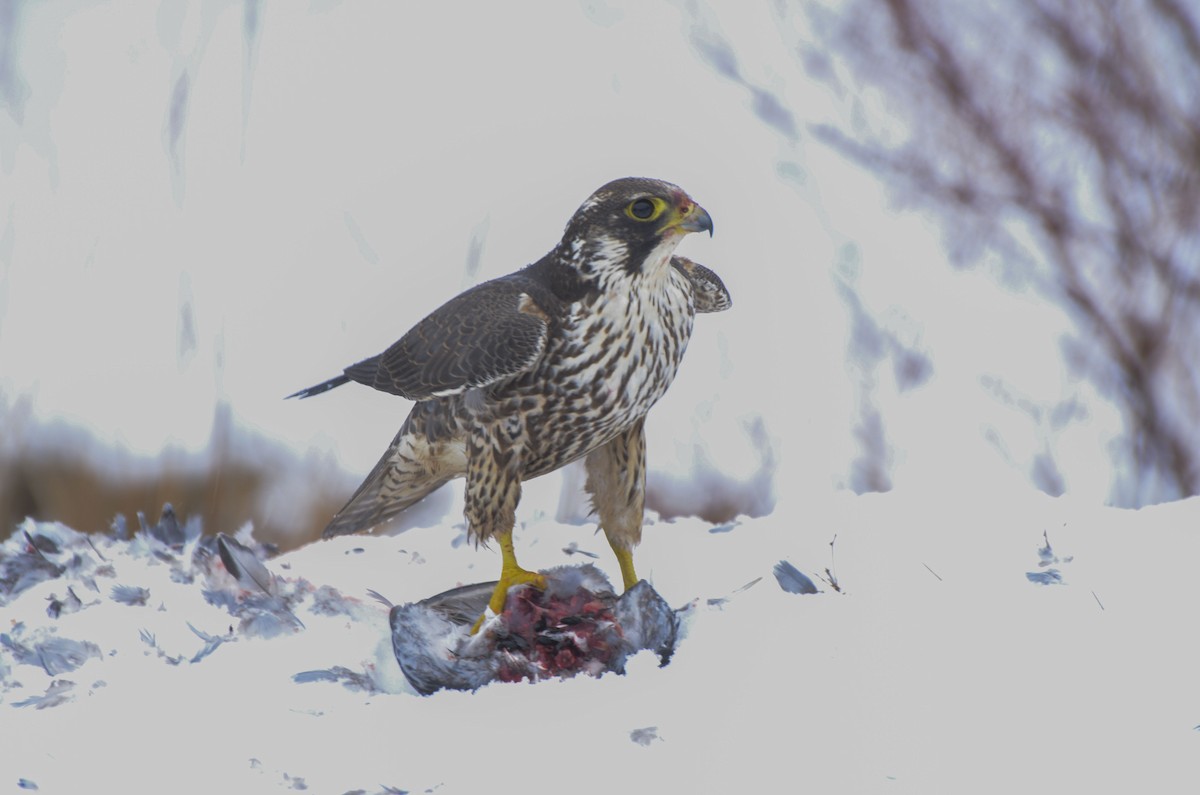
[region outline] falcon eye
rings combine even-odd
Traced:
[[[665,202],[661,200],[650,198],[640,198],[633,201],[626,209],[626,214],[630,217],[640,221],[645,221],[652,220],[658,217],[665,206]]]

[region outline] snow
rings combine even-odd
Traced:
[[[936,502],[920,495],[837,496],[822,504],[786,502],[770,516],[718,528],[699,520],[650,521],[637,556],[640,571],[673,606],[687,608],[683,638],[667,667],[648,651],[631,658],[626,673],[419,696],[405,681],[391,652],[386,606],[369,596],[371,589],[399,604],[495,576],[496,553],[472,548],[449,521],[392,536],[346,537],[310,545],[267,562],[287,588],[309,583],[293,610],[304,629],[267,638],[250,636],[227,611],[202,599],[201,583],[176,583],[140,537],[132,543],[93,539],[115,570],[94,591],[75,581],[83,609],[51,618],[47,599],[66,595],[65,579],[43,581],[4,606],[6,632],[28,638],[37,633],[96,643],[101,654],[56,677],[0,648],[0,708],[6,728],[0,782],[32,781],[40,792],[80,792],[103,786],[130,792],[276,791],[290,788],[327,792],[476,792],[526,780],[593,792],[668,786],[675,792],[818,790],[839,792],[1195,791],[1200,695],[1194,681],[1200,650],[1188,628],[1197,595],[1192,563],[1200,552],[1200,499],[1126,512],[1017,490],[1001,499]],[[611,576],[616,564],[593,529],[526,514],[516,539],[525,564],[541,568],[581,562],[569,549],[591,552]],[[374,693],[332,682],[295,682],[295,674],[338,666],[365,677]],[[772,573],[785,560],[820,586],[817,595],[787,592]],[[347,597],[346,612],[312,612],[312,593],[324,585]],[[18,705],[64,679],[75,683],[63,702],[43,708]],[[148,588],[149,603],[131,607],[108,598],[111,584]],[[189,626],[212,637],[233,634],[199,662],[188,662],[206,644]],[[1027,573],[1059,571],[1062,585],[1036,585]],[[27,523],[31,535],[57,528]]]

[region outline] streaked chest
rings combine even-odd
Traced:
[[[643,288],[607,293],[589,302],[575,303],[545,358],[551,377],[571,408],[592,410],[602,415],[613,414],[616,424],[644,415],[668,388],[675,375],[691,335],[694,313],[690,289],[684,277],[668,267],[663,278],[646,283]]]

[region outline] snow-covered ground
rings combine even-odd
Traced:
[[[639,570],[674,607],[686,607],[685,634],[666,668],[649,651],[632,658],[626,673],[416,696],[391,655],[386,608],[367,593],[372,588],[397,604],[495,576],[496,554],[467,545],[451,519],[391,537],[349,537],[310,545],[270,561],[268,567],[299,595],[292,610],[302,625],[265,638],[201,596],[203,587],[230,590],[231,582],[216,562],[189,585],[141,539],[76,541],[78,572],[31,586],[3,607],[0,782],[3,791],[260,792],[307,788],[315,792],[502,792],[544,787],[581,792],[1196,792],[1200,735],[1200,647],[1190,629],[1198,594],[1193,565],[1200,555],[1200,500],[1126,512],[1018,491],[999,499],[934,500],[922,495],[841,496],[824,503],[785,502],[772,516],[715,527],[697,520],[652,523],[638,552]],[[595,553],[600,567],[616,571],[602,537],[527,510],[517,539],[525,564],[542,567],[582,561],[563,548]],[[62,655],[20,661],[11,644],[34,646],[56,638],[95,644],[75,670],[46,673]],[[773,570],[783,559],[810,576],[822,592],[807,596],[784,591]],[[339,668],[358,684],[294,681],[295,673]],[[118,602],[113,586],[148,589],[144,604]],[[26,524],[28,533],[71,538],[52,526]],[[226,640],[196,662],[207,643],[200,635]],[[25,541],[13,538],[3,553],[10,561]],[[56,619],[47,613],[53,602],[66,603]],[[69,605],[68,585],[83,605]]]

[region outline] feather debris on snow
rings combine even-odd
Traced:
[[[745,592],[760,582],[763,578],[760,576],[743,585],[731,592],[729,596],[708,598],[706,601],[708,607],[722,610],[727,603],[729,603],[733,595]]]
[[[53,636],[40,640],[47,633],[43,631],[35,631],[32,637],[26,644],[6,633],[0,635],[0,644],[9,649],[16,661],[20,664],[39,666],[51,677],[74,670],[84,664],[88,659],[102,657],[101,649],[95,644],[87,641],[79,641]]]
[[[568,545],[562,548],[563,553],[569,556],[579,554],[592,559],[598,559],[599,556],[595,553],[579,548],[577,541],[571,541]]]
[[[71,701],[74,697],[71,692],[76,684],[70,680],[60,679],[52,682],[47,688],[44,695],[30,697],[13,703],[13,707],[22,707],[33,706],[38,710],[56,706]]]
[[[56,594],[52,594],[48,599],[49,604],[47,608],[47,613],[51,618],[55,618],[77,612],[83,608],[83,603],[75,593],[72,587],[68,586],[67,591],[67,596],[60,600]]]
[[[328,682],[340,682],[343,686],[352,691],[364,691],[370,695],[380,691],[370,674],[355,672],[343,666],[334,666],[328,669],[312,670],[295,674],[292,678],[295,683]]]
[[[787,560],[781,560],[773,568],[774,575],[780,586],[785,592],[797,594],[817,594],[819,590],[808,576],[804,574]]]
[[[196,628],[191,622],[187,622],[188,628],[198,637],[205,642],[205,646],[191,658],[189,662],[194,664],[200,662],[214,651],[223,643],[234,639],[233,635],[217,636],[211,635]]]
[[[4,605],[17,597],[20,593],[41,582],[60,577],[66,568],[50,558],[59,552],[60,546],[50,534],[57,534],[60,525],[39,525],[32,520],[26,520],[21,533],[12,536],[0,546],[0,605]]]
[[[130,606],[145,606],[150,596],[150,591],[144,587],[120,585],[115,585],[111,590],[110,594],[113,601]]]
[[[647,746],[660,739],[657,732],[657,726],[649,726],[630,731],[630,739],[638,745]]]
[[[87,536],[57,523],[26,521],[20,532],[0,544],[0,605],[8,604],[26,590],[43,582],[57,580],[63,586],[48,597],[47,615],[54,621],[65,615],[100,604],[106,600],[82,601],[80,586],[100,594],[99,577],[116,578],[118,567],[127,576],[141,565],[168,565],[170,581],[186,586],[200,580],[198,588],[208,602],[239,618],[242,634],[265,637],[296,631],[303,626],[291,609],[313,591],[307,581],[279,582],[262,563],[271,549],[254,541],[248,526],[236,539],[203,537],[198,519],[181,523],[170,505],[165,505],[159,522],[151,527],[141,515],[141,529],[130,538],[121,516],[114,520],[111,534]],[[58,637],[55,625],[41,625],[29,631],[22,622],[15,622],[0,638],[0,686],[21,686],[11,679],[15,665],[40,666],[52,678],[104,656],[99,645],[90,641]],[[143,629],[140,640],[169,665],[200,662],[236,636],[209,634],[188,624],[204,645],[170,654],[160,646],[153,632]],[[111,601],[130,606],[146,606],[151,594],[145,587],[117,583],[108,590]],[[350,610],[346,600],[332,588],[313,601],[313,609],[330,613]],[[66,701],[55,691],[26,701],[27,705],[50,706]],[[223,555],[232,570],[233,577],[219,561]]]
[[[302,630],[305,624],[292,611],[293,604],[303,597],[306,583],[294,584],[294,588],[284,589],[263,562],[266,552],[263,548],[254,549],[223,533],[216,537],[217,553],[225,569],[235,581],[236,591],[221,587],[210,588],[203,593],[210,604],[223,607],[241,620],[239,628],[242,633],[254,637],[269,638]]]
[[[1066,584],[1059,568],[1050,568],[1056,564],[1068,564],[1074,560],[1073,555],[1060,559],[1054,552],[1048,537],[1048,531],[1043,531],[1044,544],[1037,551],[1039,560],[1038,567],[1044,571],[1026,572],[1026,577],[1030,582],[1041,585],[1049,585]]]
[[[223,533],[218,533],[217,538],[217,547],[220,558],[228,572],[235,577],[241,587],[250,590],[258,590],[267,595],[276,595],[277,587],[274,577],[253,550]]]
[[[1030,582],[1041,585],[1049,585],[1064,584],[1063,578],[1060,572],[1056,569],[1050,569],[1040,572],[1026,572],[1026,577]]]

